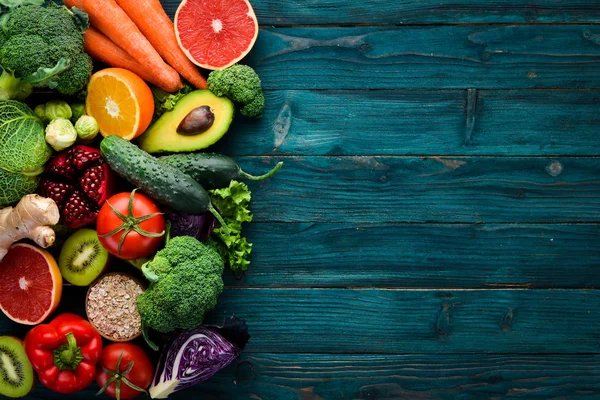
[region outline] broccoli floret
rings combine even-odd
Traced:
[[[251,67],[244,65],[236,64],[226,69],[218,71],[214,71],[209,74],[208,83],[208,87],[216,96],[226,96],[242,107],[240,111],[243,115],[250,117],[259,117],[262,113],[264,109],[264,97],[261,86],[261,81],[259,77]]]
[[[5,43],[0,50],[0,62],[4,68],[14,73],[16,77],[25,77],[35,72],[40,67],[51,67],[52,65],[50,58],[49,48],[43,40],[38,36],[26,34],[20,34],[9,38]]]
[[[144,324],[160,332],[168,332],[178,329],[198,327],[202,322],[206,313],[214,308],[217,303],[217,298],[223,289],[222,275],[224,267],[223,260],[213,246],[201,243],[197,239],[187,236],[182,236],[171,239],[163,250],[159,251],[152,260],[145,264],[142,269],[147,278],[151,281],[150,287],[139,296],[137,303],[138,310]]]
[[[67,7],[51,4],[47,7],[42,7],[33,5],[18,7],[11,10],[4,22],[3,29],[7,36],[11,36],[21,34],[30,34],[39,36],[49,42],[53,42],[57,36],[77,36],[81,37],[81,31],[77,24],[73,14]]]
[[[65,71],[58,75],[56,90],[61,93],[67,95],[73,95],[85,87],[89,80],[92,73],[93,66],[93,62],[90,56],[85,53],[79,53],[75,58],[71,67]]]
[[[13,8],[0,19],[3,36],[0,40],[0,60],[3,70],[7,72],[0,83],[0,99],[22,97],[28,90],[20,90],[19,84],[57,89],[64,94],[74,94],[86,85],[91,75],[91,60],[83,51],[84,40],[81,32],[85,25],[85,17],[74,13],[66,7],[51,4],[47,7],[32,5],[25,5]],[[21,1],[24,5],[28,0],[14,0],[13,4]],[[10,78],[21,79],[21,81],[15,81]]]

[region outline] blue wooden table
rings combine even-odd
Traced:
[[[256,67],[263,79],[268,106],[260,121],[239,120],[216,150],[232,154],[248,171],[261,171],[284,159],[284,169],[270,181],[252,185],[255,220],[246,230],[255,250],[251,267],[241,281],[227,276],[227,287],[210,319],[213,323],[234,312],[247,320],[253,337],[241,359],[211,380],[173,398],[180,399],[380,399],[600,398],[600,198],[600,90],[600,8],[599,0],[252,0],[263,29],[247,63]],[[37,388],[31,399],[64,398]],[[12,333],[15,326],[2,322],[0,334]],[[179,1],[165,1],[171,16]],[[93,388],[72,398],[92,398]]]

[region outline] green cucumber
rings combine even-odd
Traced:
[[[227,187],[232,180],[237,180],[246,179],[254,181],[258,181],[269,178],[279,170],[283,163],[279,162],[272,170],[263,175],[257,176],[251,175],[243,171],[237,163],[231,158],[223,155],[211,153],[190,153],[188,154],[178,154],[159,157],[158,160],[162,163],[175,168],[190,176],[207,190]]]
[[[103,157],[112,169],[119,175],[141,189],[145,193],[159,203],[178,211],[193,214],[201,214],[208,210],[212,212],[222,222],[221,218],[211,205],[210,197],[204,188],[189,176],[175,168],[161,163],[155,158],[128,141],[117,136],[108,136],[102,140],[100,147]]]

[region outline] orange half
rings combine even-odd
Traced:
[[[88,93],[86,99],[86,113],[95,118],[98,123],[100,132],[104,136],[117,135],[127,140],[131,140],[142,134],[150,125],[154,111],[154,102],[151,90],[141,77],[128,70],[120,68],[108,68],[93,74],[88,85]]]

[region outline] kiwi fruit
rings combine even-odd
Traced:
[[[96,231],[91,229],[80,229],[68,238],[63,245],[59,258],[59,268],[64,279],[74,285],[79,286],[89,286],[105,269],[109,260],[109,254],[99,241]]]
[[[8,397],[15,398],[24,397],[33,389],[34,383],[34,372],[31,364],[26,354],[21,341],[16,338],[3,335],[0,339],[0,394]]]

